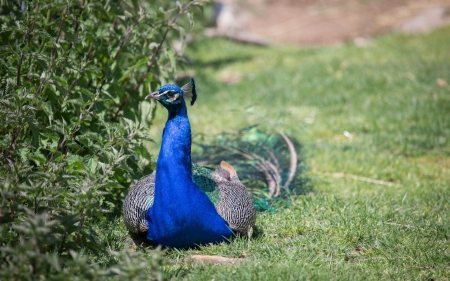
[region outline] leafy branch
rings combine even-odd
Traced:
[[[1,18],[0,47],[0,118],[1,122],[0,159],[0,262],[0,276],[2,280],[39,279],[51,273],[53,279],[64,280],[77,274],[83,279],[104,279],[114,274],[121,280],[136,279],[157,279],[164,261],[159,252],[153,253],[151,259],[140,253],[121,251],[122,244],[109,252],[101,235],[109,231],[96,231],[98,225],[103,223],[103,229],[112,229],[107,224],[121,215],[121,203],[130,186],[141,177],[152,172],[152,157],[143,144],[146,126],[152,117],[152,107],[141,109],[136,93],[152,70],[154,75],[151,82],[156,84],[174,74],[167,71],[164,66],[174,59],[161,56],[170,49],[164,45],[173,38],[168,30],[183,27],[174,24],[182,14],[188,14],[188,8],[200,2],[192,1],[186,5],[167,3],[160,7],[154,7],[144,1],[125,0],[100,3],[83,0],[59,1],[40,0],[36,1],[0,1]],[[169,21],[165,12],[179,11]],[[99,262],[99,252],[105,262]],[[150,277],[144,268],[151,269]],[[125,96],[127,100],[119,107]],[[124,117],[118,118],[120,111]]]
[[[141,77],[139,81],[134,87],[131,92],[124,100],[120,105],[115,113],[112,117],[112,120],[115,120],[120,112],[129,100],[131,96],[135,93],[146,79],[152,68],[153,67],[160,52],[163,44],[166,39],[167,35],[179,17],[187,12],[191,5],[197,5],[201,2],[195,0],[190,2],[183,7],[181,5],[177,0],[177,4],[179,8],[179,12],[175,15],[168,25],[163,35],[161,40],[158,45],[156,50],[153,55],[150,61],[147,65],[147,69],[145,73]]]

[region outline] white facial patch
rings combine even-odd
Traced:
[[[173,97],[167,99],[166,102],[172,102],[178,99],[180,95],[181,94],[176,93]]]

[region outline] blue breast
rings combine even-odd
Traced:
[[[185,101],[177,112],[169,112],[169,118],[164,129],[162,144],[156,167],[155,193],[153,206],[148,210],[146,218],[149,228],[147,238],[154,243],[170,247],[189,247],[228,240],[233,233],[224,220],[217,212],[214,206],[203,191],[198,188],[193,181],[191,167],[191,134]]]
[[[189,247],[224,241],[232,236],[232,232],[225,222],[217,213],[214,207],[205,194],[192,184],[189,196],[173,198],[172,202],[162,203],[165,200],[158,201],[155,195],[155,203],[150,209],[147,214],[147,221],[149,225],[149,229],[147,238],[154,243],[170,247]]]

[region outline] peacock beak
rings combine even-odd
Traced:
[[[161,95],[159,91],[155,91],[157,92],[154,92],[146,96],[145,99],[151,99],[160,100],[160,97]]]

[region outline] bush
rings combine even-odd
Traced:
[[[173,50],[170,43],[179,38],[183,41],[185,30],[175,22],[180,19],[192,25],[190,10],[198,1],[182,4],[140,3],[136,0],[113,1],[59,0],[36,0],[31,1],[1,1],[0,22],[0,114],[1,118],[0,203],[0,277],[5,280],[46,278],[63,279],[94,279],[110,275],[119,275],[127,278],[143,274],[148,277],[161,278],[156,267],[164,262],[158,252],[151,252],[151,256],[127,252],[106,252],[92,227],[121,214],[121,203],[127,190],[137,179],[151,172],[154,164],[150,155],[142,144],[148,138],[144,132],[153,116],[154,103],[142,102],[147,93],[175,77],[176,63],[182,54]],[[92,258],[82,253],[95,253],[109,256],[116,263],[102,268],[92,263]],[[149,274],[148,269],[153,269],[155,273]]]

